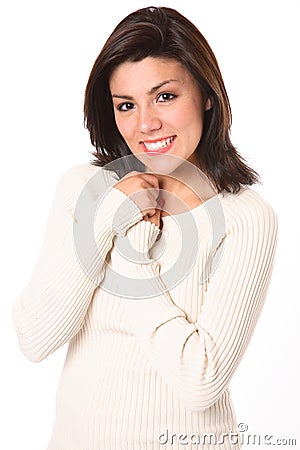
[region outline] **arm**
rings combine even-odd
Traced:
[[[43,241],[33,273],[30,280],[17,299],[13,308],[13,322],[18,336],[19,344],[24,354],[32,361],[40,361],[72,338],[82,326],[86,312],[94,293],[105,273],[105,258],[111,247],[114,236],[124,234],[129,224],[131,225],[143,217],[134,203],[120,191],[112,187],[112,177],[106,170],[85,164],[73,167],[65,172],[58,184],[50,210]]]
[[[182,400],[189,409],[196,411],[204,410],[217,401],[228,384],[245,351],[259,316],[267,291],[272,269],[277,236],[277,221],[273,210],[263,202],[258,201],[251,204],[243,204],[237,216],[233,207],[227,215],[227,228],[221,244],[213,258],[219,258],[219,252],[223,252],[220,260],[209,281],[202,309],[197,321],[193,323],[188,321],[184,312],[174,304],[169,292],[164,289],[162,277],[160,277],[158,264],[149,258],[147,262],[131,264],[131,276],[144,279],[145,294],[161,286],[161,294],[155,297],[126,300],[126,306],[133,330],[146,354],[153,365]],[[127,235],[138,251],[145,252],[148,242],[152,243],[151,235],[157,233],[157,228],[154,224],[142,220],[128,231]],[[129,262],[126,269],[129,274]]]

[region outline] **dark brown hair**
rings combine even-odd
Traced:
[[[85,94],[84,113],[85,125],[90,133],[91,142],[97,151],[92,153],[96,158],[91,164],[102,166],[121,157],[132,154],[129,148],[118,130],[115,121],[109,83],[110,77],[115,68],[125,61],[137,62],[149,56],[176,59],[188,70],[198,83],[200,89],[205,100],[210,98],[212,106],[204,115],[204,130],[196,151],[199,167],[208,177],[218,191],[238,192],[242,185],[250,185],[259,181],[258,174],[246,164],[231,142],[229,134],[232,120],[230,104],[219,67],[215,56],[207,41],[194,24],[175,10],[170,8],[162,7],[147,7],[130,14],[119,23],[106,42],[95,62],[88,81]],[[143,164],[137,161],[137,167],[130,170],[143,170]]]

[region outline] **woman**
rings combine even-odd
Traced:
[[[21,348],[31,360],[40,361],[65,343],[70,343],[58,389],[56,420],[48,450],[83,450],[184,448],[241,449],[228,385],[246,349],[263,305],[271,275],[277,238],[277,224],[275,212],[250,186],[258,181],[258,176],[242,159],[230,141],[231,111],[222,77],[212,50],[197,28],[174,9],[150,7],[132,13],[117,26],[102,49],[91,72],[85,94],[85,120],[95,149],[93,162],[71,168],[62,177],[56,191],[39,257],[30,281],[16,301],[13,317]]]

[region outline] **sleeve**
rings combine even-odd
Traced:
[[[142,219],[142,214],[132,200],[119,190],[113,187],[110,178],[102,168],[93,169],[87,164],[72,167],[65,172],[58,183],[49,213],[43,240],[34,270],[29,281],[16,300],[12,312],[12,318],[22,352],[32,361],[40,361],[67,342],[80,330],[93,295],[105,273],[105,258],[111,247],[115,235],[123,236],[128,227]]]
[[[259,316],[267,292],[272,270],[277,239],[277,218],[272,208],[264,203],[254,203],[248,207],[243,207],[239,214],[233,213],[228,217],[224,237],[215,252],[213,258],[219,260],[209,280],[202,309],[195,323],[189,322],[184,311],[177,307],[165,286],[159,272],[159,266],[155,260],[145,257],[153,240],[150,236],[157,234],[157,226],[143,220],[129,229],[127,234],[134,248],[142,255],[141,261],[131,264],[131,276],[136,279],[142,279],[145,292],[158,292],[157,296],[147,297],[140,294],[140,298],[124,300],[133,331],[152,364],[190,410],[203,411],[216,402],[228,384],[245,351]],[[181,295],[193,295],[192,288]],[[128,275],[130,264],[127,260],[126,265]]]

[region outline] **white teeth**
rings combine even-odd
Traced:
[[[144,142],[145,147],[150,151],[156,151],[166,147],[167,146],[176,138],[174,137],[169,137],[169,138],[159,141],[150,143],[148,142]]]

